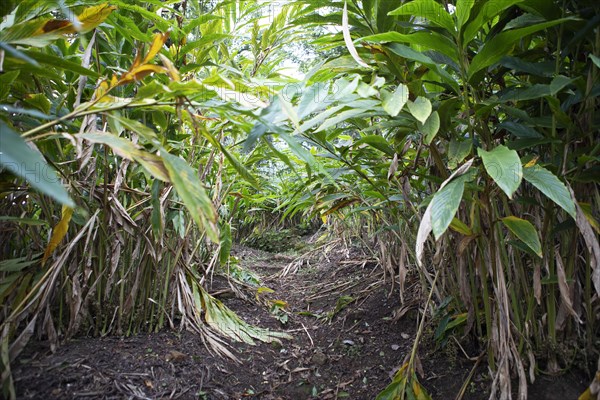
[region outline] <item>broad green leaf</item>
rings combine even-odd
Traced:
[[[550,61],[540,62],[528,62],[519,57],[505,56],[498,62],[503,66],[516,71],[521,72],[525,72],[532,75],[543,77],[551,77],[554,75],[555,67],[555,63]]]
[[[508,149],[505,145],[500,145],[488,152],[479,147],[478,154],[482,159],[486,170],[489,175],[507,195],[510,199],[521,183],[523,175],[521,161],[516,151]]]
[[[226,148],[223,144],[219,143],[219,147],[221,151],[239,175],[253,186],[258,189],[261,187],[257,179],[245,165]]]
[[[471,178],[471,174],[465,174],[453,180],[437,192],[434,196],[431,202],[431,220],[433,233],[437,241],[441,237],[451,223],[457,211],[463,196],[465,182]]]
[[[217,224],[217,214],[213,204],[206,191],[202,183],[196,173],[184,160],[165,151],[161,151],[161,156],[172,183],[174,187],[186,206],[197,225],[204,228],[208,237],[215,243],[219,243],[219,232]]]
[[[460,88],[458,83],[445,69],[440,66],[440,64],[422,53],[400,43],[392,43],[387,45],[388,49],[394,53],[404,58],[418,62],[426,66],[436,73],[442,78],[442,82],[451,86],[456,93],[460,93]]]
[[[46,94],[42,93],[38,93],[36,94],[30,94],[24,96],[24,102],[33,107],[39,110],[46,115],[49,114],[52,106]]]
[[[541,98],[547,96],[554,95],[576,80],[560,75],[552,80],[550,84],[537,84],[524,88],[516,87],[506,91],[499,100],[503,102],[514,101],[522,101]]]
[[[73,208],[75,204],[61,183],[54,169],[47,163],[38,150],[31,147],[23,140],[21,136],[9,127],[4,121],[0,120],[0,166],[9,170],[14,174],[28,181],[32,187],[45,194],[53,198],[60,203]]]
[[[391,383],[381,392],[377,395],[376,400],[394,400],[399,399],[402,391],[402,387],[406,384],[404,380],[396,380]]]
[[[564,22],[571,19],[567,18],[563,18],[557,20],[541,23],[526,27],[502,32],[484,44],[484,45],[477,53],[469,66],[468,75],[469,81],[479,71],[499,61],[504,56],[508,55],[515,43],[521,40],[525,37],[533,33]]]
[[[592,54],[590,54],[589,57],[597,68],[600,68],[600,57],[596,56]]]
[[[395,152],[386,139],[380,136],[376,135],[368,135],[355,142],[353,146],[356,148],[357,147],[364,143],[374,148],[383,152],[389,156],[393,157]]]
[[[449,142],[448,153],[448,169],[454,170],[457,166],[460,163],[470,154],[472,146],[472,141],[468,139],[464,140],[457,140],[454,138]]]
[[[139,135],[144,138],[147,142],[151,143],[155,140],[157,140],[157,136],[155,131],[151,128],[144,124],[138,121],[132,120],[118,115],[114,113],[109,114],[109,118],[117,122],[123,127]]]
[[[469,19],[471,11],[475,3],[475,0],[457,0],[455,13],[457,22],[457,28],[460,30],[463,26]]]
[[[32,265],[39,263],[39,259],[36,257],[30,260],[29,257],[22,257],[18,258],[8,259],[0,261],[0,272],[15,272],[20,271]]]
[[[4,42],[0,42],[0,49],[5,51],[9,55],[30,64],[35,67],[39,67],[40,66],[38,62],[27,55],[21,51],[12,46]],[[5,72],[5,76],[7,74],[16,72],[17,74],[21,71],[16,70],[8,73]],[[8,91],[8,88],[3,89]],[[0,85],[1,88],[4,85]]]
[[[279,98],[279,102],[281,106],[284,113],[292,123],[295,129],[299,131],[300,129],[300,123],[297,111],[293,106],[285,97],[280,95]]]
[[[420,131],[424,134],[424,143],[428,145],[430,144],[437,134],[439,130],[440,126],[440,120],[438,112],[434,111],[427,119],[424,124],[418,123]]]
[[[391,42],[400,43],[407,43],[414,46],[420,46],[416,48],[425,48],[429,50],[437,51],[449,57],[454,61],[458,61],[456,46],[450,39],[436,32],[430,31],[419,31],[409,34],[404,34],[394,31],[387,32],[364,37],[361,40],[377,43],[387,43]]]
[[[340,113],[335,116],[324,121],[323,123],[315,132],[323,131],[329,128],[347,120],[358,116],[364,113],[370,111],[365,109],[350,109]],[[304,129],[304,126],[301,128]]]
[[[138,162],[141,165],[152,175],[156,178],[166,182],[170,180],[163,161],[160,157],[142,150],[130,141],[108,133],[90,133],[83,133],[76,136],[94,143],[104,144],[110,146],[115,153],[124,158]]]
[[[359,85],[360,80],[360,76],[357,75],[352,81],[348,82],[343,78],[338,80],[334,83],[334,87],[333,100],[342,100],[348,96],[355,92]]]
[[[433,0],[414,0],[409,2],[390,12],[389,15],[404,15],[421,17],[426,19],[436,25],[446,29],[449,33],[454,34],[456,30],[453,19],[440,3],[438,3]]]
[[[574,218],[576,217],[575,205],[566,186],[553,174],[546,169],[538,165],[535,165],[531,167],[525,167],[523,170],[523,176],[525,179],[558,205]]]
[[[164,229],[164,210],[161,204],[160,198],[161,194],[161,184],[160,180],[156,179],[153,182],[151,190],[152,202],[152,207],[151,220],[153,233],[155,238],[160,241],[162,240]]]
[[[40,64],[44,64],[64,70],[73,72],[79,75],[84,75],[97,79],[101,76],[96,72],[87,68],[82,67],[80,64],[49,54],[31,50],[26,50],[28,51],[23,51],[23,53]]]
[[[407,85],[401,84],[400,83],[392,95],[382,90],[382,93],[386,93],[382,103],[383,108],[389,115],[393,117],[397,116],[404,106],[408,100],[409,92]]]
[[[286,142],[293,154],[294,154],[299,158],[307,163],[310,168],[319,168],[318,162],[315,158],[299,141],[298,137],[282,133],[278,136]]]
[[[298,106],[298,118],[303,119],[312,113],[319,111],[327,106],[328,102],[326,102],[328,86],[322,83],[316,83],[305,88],[304,89],[303,94]],[[359,85],[357,81],[355,85]]]
[[[543,138],[543,135],[541,134],[533,128],[513,121],[508,121],[498,124],[498,128],[502,128],[507,130],[511,133],[518,138],[537,138],[535,139]]]
[[[419,266],[422,266],[422,260],[424,252],[424,245],[429,235],[433,229],[433,208],[434,204],[432,200],[427,207],[419,225],[415,248],[416,259]],[[473,157],[449,176],[441,185],[438,193],[442,191],[445,187],[451,183],[456,179],[461,178],[467,180],[472,178],[463,178],[469,171],[474,161]],[[440,210],[447,219],[455,204],[456,200],[451,193],[446,193],[437,201],[445,205],[444,210]],[[453,188],[452,192],[456,192],[461,191],[461,198],[464,187],[464,180],[458,182],[458,185]],[[437,223],[436,231],[442,235],[446,228],[442,229],[445,223]],[[453,218],[456,211],[454,211],[447,222],[448,226]],[[461,186],[461,182],[462,181],[462,189]]]
[[[12,222],[17,224],[21,224],[39,226],[49,225],[47,221],[31,218],[24,218],[13,216],[0,216],[0,222]]]
[[[463,46],[467,46],[486,23],[492,20],[495,16],[499,14],[505,9],[515,4],[524,1],[522,0],[487,0],[479,10],[475,17],[465,27],[463,37]]]
[[[411,114],[420,122],[424,124],[426,122],[432,111],[432,105],[430,101],[425,97],[419,96],[414,102],[410,101],[408,103],[408,108]],[[439,123],[439,117],[438,120]]]
[[[229,223],[224,223],[220,231],[220,249],[219,258],[221,266],[226,265],[229,259],[230,254],[232,246],[232,242],[231,227]]]
[[[523,242],[537,255],[541,258],[542,256],[542,249],[538,233],[533,225],[529,221],[513,216],[502,218],[502,221],[509,230],[519,239]]]
[[[455,217],[454,217],[451,222],[450,224],[450,228],[457,232],[462,234],[466,236],[470,236],[474,234],[473,233],[471,229],[463,222],[459,219]]]

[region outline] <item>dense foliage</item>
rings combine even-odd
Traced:
[[[419,275],[423,291],[421,333],[430,310],[437,317],[435,337],[442,345],[449,335],[470,336],[481,345],[494,376],[493,393],[508,399],[517,376],[519,398],[526,398],[527,384],[540,371],[555,373],[576,361],[594,367],[599,341],[600,250],[598,236],[599,119],[600,13],[594,1],[481,0],[435,1],[298,1],[282,4],[254,1],[235,2],[145,1],[140,3],[77,1],[54,2],[29,0],[2,4],[0,114],[3,207],[1,282],[2,362],[6,388],[10,388],[10,363],[35,332],[53,340],[85,330],[99,335],[153,331],[178,324],[198,331],[215,351],[232,356],[218,334],[239,340],[275,340],[277,334],[247,325],[204,291],[206,279],[228,263],[232,238],[292,221],[320,219],[332,234],[370,247],[387,273],[404,285],[409,274]],[[426,396],[414,373],[419,334],[410,358],[379,397]],[[302,42],[326,59],[317,59],[301,80],[284,75],[285,60],[296,51],[293,42]]]

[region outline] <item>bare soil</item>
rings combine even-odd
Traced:
[[[282,345],[261,343],[254,346],[237,343],[231,344],[242,364],[211,355],[197,335],[189,332],[163,332],[132,337],[79,338],[71,340],[52,354],[44,342],[31,343],[17,361],[14,370],[18,398],[26,399],[278,399],[374,399],[390,382],[391,377],[410,352],[416,330],[417,306],[422,296],[410,276],[402,307],[397,284],[382,280],[382,271],[372,261],[359,254],[343,255],[315,264],[304,264],[297,273],[281,277],[276,275],[294,259],[288,256],[239,247],[235,249],[242,266],[256,272],[262,279],[262,284],[276,291],[268,295],[273,299],[287,302],[287,323],[283,314],[273,315],[267,306],[258,305],[251,296],[244,300],[228,290],[226,282],[215,280],[212,289],[226,305],[251,324],[290,333],[294,339],[282,341]],[[434,399],[454,399],[474,365],[456,345],[437,350],[432,341],[425,340],[419,351],[423,374],[419,379]],[[529,389],[529,399],[576,399],[586,389],[587,379],[582,373],[571,371],[559,377],[539,377]],[[490,382],[487,367],[483,362],[476,368],[463,399],[488,399]],[[477,356],[477,348],[464,348],[469,356]]]

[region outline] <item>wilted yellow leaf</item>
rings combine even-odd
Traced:
[[[116,8],[115,6],[111,6],[106,3],[100,5],[86,8],[77,18],[81,26],[75,26],[72,21],[59,19],[55,19],[49,20],[42,25],[32,36],[47,35],[64,35],[87,32],[93,29],[105,21],[108,17]]]
[[[536,156],[530,161],[526,164],[523,166],[526,168],[532,167],[536,164],[539,157],[540,156]]]
[[[288,303],[286,301],[280,300],[270,300],[271,304],[274,306],[281,308],[286,308],[288,307]]]
[[[119,80],[117,85],[121,85],[141,80],[145,77],[152,73],[165,73],[166,69],[160,66],[151,64],[143,64],[133,68],[129,71],[123,74]]]
[[[44,253],[42,260],[42,267],[49,257],[59,244],[65,236],[68,230],[69,223],[71,219],[74,210],[66,206],[62,206],[62,217],[59,223],[54,227],[50,241]]]
[[[118,8],[107,3],[104,3],[99,5],[86,8],[77,18],[81,24],[80,32],[83,33],[87,32],[93,29],[105,21],[112,12]]]
[[[160,51],[169,37],[171,32],[167,32],[163,34],[161,33],[157,33],[154,35],[153,42],[151,46],[149,51],[141,64],[145,64],[151,61]]]

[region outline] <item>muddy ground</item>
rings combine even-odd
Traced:
[[[258,305],[252,297],[240,298],[227,289],[227,283],[216,279],[211,291],[246,321],[259,326],[290,333],[294,339],[283,341],[281,345],[260,343],[254,346],[237,343],[231,344],[241,363],[211,355],[197,335],[189,332],[166,332],[132,337],[80,338],[69,341],[52,354],[44,342],[31,343],[13,366],[18,398],[26,399],[214,399],[374,399],[390,382],[391,377],[410,352],[416,331],[417,305],[423,294],[416,292],[416,281],[409,277],[402,307],[397,284],[382,279],[382,272],[373,261],[360,254],[337,253],[300,266],[298,271],[282,277],[278,274],[295,260],[292,256],[270,253],[238,246],[235,253],[243,267],[253,271],[261,278],[262,283],[275,291],[267,295],[272,300],[281,300],[287,304],[286,310],[273,313],[267,306]],[[454,399],[475,365],[451,339],[444,348],[437,348],[434,341],[426,337],[418,352],[424,374],[419,379],[434,399]],[[560,377],[540,376],[529,389],[529,399],[575,399],[586,389],[587,377],[573,368]],[[475,370],[464,394],[464,399],[487,399],[489,395],[489,372],[482,361]],[[471,357],[477,357],[479,350],[467,347],[463,350]],[[434,327],[428,326],[425,331],[430,337]]]

